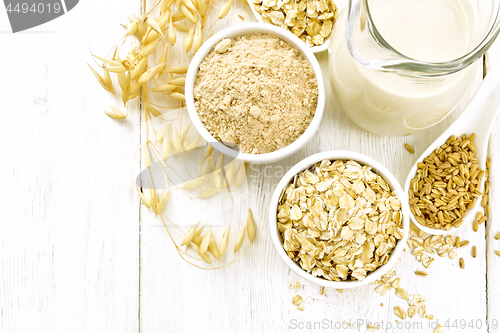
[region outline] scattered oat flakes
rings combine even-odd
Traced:
[[[433,320],[434,319],[434,315],[432,314],[429,314],[425,315],[425,318],[429,320]]]
[[[395,308],[394,306],[394,313],[400,318],[404,320],[406,317],[406,313],[400,306],[396,306]]]
[[[419,294],[415,294],[413,295],[412,295],[410,300],[408,302],[409,305],[412,306],[416,307],[420,307],[425,304],[426,297]]]
[[[499,232],[495,235],[494,239],[496,240],[499,240],[500,238],[500,232]]]
[[[321,45],[330,36],[337,14],[337,8],[333,1],[329,0],[308,1],[304,0],[293,1],[285,0],[253,0],[254,9],[261,15],[264,22],[273,24],[282,28],[290,31],[309,46]]]
[[[408,291],[405,290],[401,288],[397,288],[396,291],[396,295],[404,300],[409,300],[409,295]]]
[[[500,257],[500,251],[496,250],[495,249],[495,254]]]
[[[426,313],[426,305],[424,304],[423,306],[422,304],[418,310],[419,315],[421,318],[425,318],[424,317]]]
[[[296,281],[297,282],[293,282],[289,284],[289,287],[291,291],[295,291],[299,289],[301,285],[300,282]]]
[[[373,323],[368,323],[367,326],[367,330],[372,332],[376,331],[380,329],[380,325],[378,323],[375,325],[371,324]]]
[[[439,326],[435,329],[434,329],[433,333],[442,333],[443,331],[442,327],[441,325],[437,325]]]
[[[293,304],[296,306],[297,306],[303,302],[303,298],[299,295],[295,295],[292,300]]]

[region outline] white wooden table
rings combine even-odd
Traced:
[[[321,129],[303,150],[282,162],[269,165],[252,165],[248,170],[248,180],[260,187],[251,186],[245,203],[224,214],[222,224],[241,220],[250,205],[256,218],[258,235],[253,245],[231,266],[221,270],[205,271],[192,267],[180,259],[165,230],[149,211],[141,207],[133,183],[140,170],[142,122],[137,103],[129,105],[130,116],[123,122],[114,121],[102,114],[115,100],[100,88],[86,65],[91,60],[90,53],[105,54],[124,32],[118,23],[126,21],[126,15],[140,12],[141,0],[81,0],[77,7],[59,19],[23,33],[11,34],[5,11],[0,8],[0,60],[2,76],[0,82],[0,171],[4,182],[0,194],[0,332],[259,332],[312,331],[345,332],[358,331],[356,326],[347,327],[343,322],[370,321],[396,324],[393,307],[406,303],[391,293],[383,297],[373,291],[374,286],[344,291],[326,290],[327,297],[319,297],[319,288],[300,279],[285,266],[274,249],[268,233],[267,216],[270,197],[279,176],[295,163],[308,155],[325,150],[346,149],[363,153],[380,161],[402,182],[417,156],[456,118],[454,114],[434,128],[408,138],[385,138],[362,131],[336,108],[330,92]],[[478,247],[478,258],[470,257],[470,246],[458,253],[466,261],[466,269],[460,269],[456,260],[438,258],[425,279],[412,273],[423,267],[406,251],[396,267],[404,289],[427,296],[427,313],[433,313],[440,324],[457,322],[458,328],[449,327],[445,332],[500,332],[500,259],[493,250],[500,250],[500,242],[492,238],[500,230],[498,203],[500,196],[500,120],[497,119],[488,149],[493,160],[491,199],[492,216],[488,222],[489,234],[485,237],[484,223],[476,234],[469,225],[457,234]],[[237,13],[252,21],[251,10],[238,3],[225,20],[216,24],[214,30],[241,22]],[[297,293],[314,299],[303,312],[297,311],[291,301],[294,294],[287,285],[296,281],[303,283]],[[417,316],[403,324],[422,323],[422,327],[380,330],[392,332],[431,332],[428,321]],[[327,77],[327,53],[317,55]],[[460,329],[460,320],[473,321],[475,328]],[[417,152],[411,156],[402,145],[408,142]],[[300,328],[320,322],[320,329]],[[188,207],[176,207],[177,218]],[[498,325],[486,328],[485,320]]]

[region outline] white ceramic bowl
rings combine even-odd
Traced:
[[[409,218],[410,212],[405,193],[396,179],[384,166],[371,158],[358,153],[347,151],[329,151],[316,154],[306,158],[298,163],[287,172],[278,184],[271,199],[269,214],[270,229],[272,240],[277,251],[285,263],[296,273],[303,278],[309,281],[322,286],[340,289],[354,288],[368,284],[380,278],[392,268],[401,255],[405,247],[410,225]],[[373,171],[382,176],[396,193],[401,203],[403,218],[403,238],[397,242],[396,246],[390,255],[389,261],[372,272],[362,281],[343,281],[339,282],[327,280],[319,277],[315,277],[311,274],[305,271],[291,259],[287,255],[283,247],[280,233],[277,227],[277,209],[279,200],[282,192],[287,185],[289,185],[295,175],[321,161],[326,159],[333,160],[352,160],[364,165],[371,166]]]
[[[331,35],[323,42],[325,43],[322,44],[317,46],[309,47],[305,46],[314,53],[319,53],[327,50],[329,46]],[[261,14],[260,14],[255,10],[254,5],[252,0],[247,0],[247,2],[251,10],[258,22],[266,24],[268,24],[263,21]],[[337,12],[338,14],[338,10],[337,8]]]
[[[268,24],[258,23],[246,23],[226,28],[213,36],[206,41],[197,52],[190,63],[186,77],[185,88],[185,92],[186,106],[190,117],[195,127],[203,138],[208,142],[217,150],[224,154],[243,161],[255,163],[269,163],[281,160],[302,148],[315,134],[320,124],[324,109],[325,103],[325,93],[324,82],[320,66],[314,55],[305,45],[302,41],[291,33],[283,29]],[[212,49],[216,45],[223,39],[230,38],[255,32],[272,34],[287,42],[298,50],[312,66],[317,80],[318,88],[318,102],[314,117],[305,132],[295,141],[289,145],[279,150],[270,153],[260,154],[248,154],[238,152],[217,141],[208,131],[203,124],[199,117],[194,104],[193,90],[197,72],[200,64],[205,57]]]

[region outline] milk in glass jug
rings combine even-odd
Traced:
[[[480,59],[498,35],[500,26],[499,9],[499,0],[350,0],[349,5],[339,16],[333,30],[329,48],[329,77],[335,97],[341,109],[359,126],[371,132],[392,136],[403,136],[415,133],[438,123],[454,110],[464,95],[477,71],[482,69]]]

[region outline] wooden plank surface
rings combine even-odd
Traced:
[[[88,68],[87,62],[91,63],[90,51],[100,54],[107,53],[123,30],[117,23],[126,20],[126,13],[136,11],[139,6],[138,1],[81,1],[74,10],[54,21],[28,31],[15,34],[10,33],[4,9],[0,9],[0,60],[2,64],[0,128],[0,168],[3,179],[3,189],[0,199],[0,332],[138,332],[138,297],[139,261],[138,199],[133,193],[133,180],[139,169],[139,116],[135,115],[122,122],[113,121],[101,112],[115,102],[111,95],[102,90]]]
[[[113,121],[102,114],[102,110],[116,102],[102,91],[85,65],[90,60],[89,49],[96,54],[105,54],[124,31],[116,23],[126,21],[126,15],[139,12],[141,0],[109,1],[86,0],[64,17],[28,32],[14,35],[2,32],[0,60],[8,73],[0,84],[3,109],[0,115],[0,168],[6,182],[0,198],[0,332],[181,332],[204,331],[233,332],[342,332],[359,331],[366,331],[366,321],[382,323],[388,332],[432,332],[429,322],[417,316],[402,323],[410,326],[397,329],[393,307],[405,303],[393,294],[381,296],[373,291],[373,286],[342,292],[327,289],[326,296],[319,295],[319,287],[303,281],[288,269],[278,256],[269,238],[267,216],[270,197],[282,174],[302,158],[324,150],[347,149],[362,153],[381,161],[402,183],[415,159],[458,115],[453,115],[432,129],[408,138],[385,138],[362,131],[337,109],[330,94],[322,124],[314,139],[296,155],[278,163],[248,166],[247,183],[232,206],[226,207],[216,198],[207,202],[192,201],[168,208],[168,216],[178,224],[187,226],[197,210],[211,218],[217,233],[230,223],[235,233],[243,223],[248,206],[252,208],[256,219],[258,236],[252,246],[232,265],[221,270],[203,271],[184,262],[179,257],[161,222],[140,205],[133,183],[140,170],[140,139],[144,140],[145,128],[136,103],[130,106],[130,116],[123,122]],[[470,226],[455,234],[472,243],[458,253],[466,261],[466,270],[459,269],[457,260],[438,258],[426,278],[413,275],[414,270],[424,268],[406,251],[396,267],[404,288],[427,297],[427,309],[442,326],[448,321],[446,332],[500,332],[492,326],[487,331],[485,321],[500,320],[499,259],[494,253],[500,246],[492,237],[499,231],[497,202],[500,197],[499,176],[500,123],[497,119],[489,150],[493,160],[491,198],[492,217],[488,223],[488,239],[484,238],[484,224],[476,234]],[[237,3],[227,18],[214,26],[214,31],[243,22],[236,15],[241,14],[247,22],[253,20],[250,10]],[[302,313],[290,301],[297,292],[309,301]],[[187,61],[180,47],[170,61],[181,63]],[[326,53],[317,56],[327,78],[328,61]],[[0,31],[8,30],[5,14],[0,10]],[[300,281],[301,288],[293,293],[287,284]],[[402,146],[409,142],[417,152],[412,156]],[[471,244],[478,247],[478,257],[474,260],[470,255]],[[475,327],[460,329],[461,319]],[[319,329],[306,328],[320,322]],[[478,86],[481,78],[477,76],[473,89]],[[217,3],[215,14],[223,4]],[[395,329],[387,329],[387,322]]]

